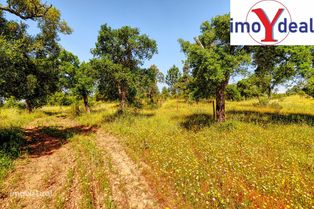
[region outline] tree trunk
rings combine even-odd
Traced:
[[[124,87],[123,86],[119,86],[118,90],[119,89],[120,106],[120,110],[124,111],[123,110],[125,109],[126,103],[126,91]]]
[[[33,112],[33,108],[29,100],[25,100],[26,104],[26,107],[29,113],[32,113]]]
[[[267,90],[267,93],[268,99],[271,99],[272,93],[272,88],[270,85]]]
[[[83,96],[84,104],[85,108],[87,113],[89,114],[91,111],[90,112],[90,107],[88,101],[88,96],[86,95]]]
[[[217,122],[224,122],[225,120],[225,91],[227,84],[227,82],[225,82],[221,84],[221,86],[217,89],[216,96],[216,114]]]
[[[216,118],[216,114],[215,101],[212,101],[213,113],[213,119],[215,122]]]
[[[149,95],[150,103],[153,104],[154,104],[154,100],[152,90],[149,90]]]

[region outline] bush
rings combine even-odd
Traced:
[[[227,100],[236,101],[240,101],[242,98],[240,93],[237,87],[238,86],[231,84],[233,85],[228,85],[226,89],[226,94]]]
[[[62,92],[58,92],[53,95],[49,97],[48,104],[53,105],[64,106],[68,106],[72,105],[75,101],[75,98],[74,97],[69,95]]]
[[[26,104],[23,102],[18,101],[15,97],[12,96],[10,97],[6,99],[5,98],[4,107],[9,108],[15,108],[24,109],[26,108]]]
[[[23,135],[22,131],[18,128],[6,128],[4,129],[0,129],[0,181],[5,177],[8,171],[11,167],[14,159],[15,159],[20,156],[21,150],[22,145],[24,144]]]
[[[70,110],[70,114],[72,117],[76,117],[81,115],[82,112],[78,103],[79,102],[76,102],[72,104]]]
[[[266,97],[263,97],[259,98],[259,99],[258,103],[253,104],[254,106],[259,107],[267,107],[269,105],[270,101],[270,99]]]
[[[17,128],[10,128],[6,129],[0,129],[0,153],[3,154],[9,155],[10,157],[15,158],[19,156],[20,154],[20,148],[23,143],[23,134],[21,130]]]

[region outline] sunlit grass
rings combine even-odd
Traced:
[[[292,96],[269,101],[276,105],[258,106],[258,99],[238,102],[227,102],[227,122],[220,124],[215,123],[212,118],[212,105],[207,102],[187,104],[182,101],[171,100],[164,103],[160,109],[145,109],[141,110],[129,109],[124,114],[117,114],[117,103],[96,103],[92,108],[92,114],[85,114],[82,107],[77,117],[71,107],[45,107],[32,114],[18,110],[10,109],[0,109],[0,128],[22,127],[37,118],[41,118],[36,124],[58,124],[59,117],[65,117],[76,120],[79,124],[87,126],[96,126],[120,138],[130,156],[136,161],[145,162],[150,169],[145,171],[147,178],[155,187],[155,192],[170,207],[189,208],[311,208],[314,204],[313,197],[314,183],[314,99],[297,96]],[[77,162],[76,169],[82,169],[78,174],[82,176],[80,189],[84,196],[83,207],[89,207],[92,199],[86,186],[94,177],[104,184],[104,192],[109,187],[105,172],[100,169],[104,164],[102,154],[90,135],[85,137],[75,137],[72,141],[78,156],[84,156]],[[96,177],[91,174],[90,169],[98,173]],[[110,198],[106,204],[112,205]],[[73,177],[70,172],[69,178]]]
[[[88,136],[77,136],[72,139],[71,140],[76,156],[75,165],[73,165],[76,169],[80,192],[82,196],[80,199],[79,207],[84,209],[91,208],[95,208],[94,206],[105,208],[115,208],[111,192],[110,185],[108,177],[110,168],[109,167],[109,161],[107,161],[107,156],[105,152],[99,148],[94,140],[95,136],[93,134]]]
[[[284,115],[291,114],[313,115],[313,100],[294,96],[275,101],[283,107],[279,110],[268,107],[257,107],[253,105],[258,100],[253,100],[242,102],[227,102],[227,111],[233,111],[237,110],[258,112],[258,116],[241,116],[227,114],[229,121],[222,124],[212,123],[212,107],[209,103],[187,104],[180,102],[177,110],[177,101],[168,101],[159,110],[143,110],[139,112],[130,111],[121,115],[114,114],[116,108],[112,105],[108,105],[103,112],[80,116],[78,120],[85,124],[96,124],[103,123],[102,128],[121,138],[131,156],[136,160],[143,161],[152,168],[151,174],[164,180],[153,184],[158,184],[158,192],[172,196],[179,200],[175,205],[179,207],[210,208],[309,208],[313,206],[314,176],[314,164],[313,139],[314,133],[313,124],[309,123],[308,118],[295,121]],[[278,120],[274,115],[262,116],[267,113],[281,114]],[[245,117],[252,117],[250,121]],[[257,120],[260,116],[265,118]]]
[[[30,114],[26,111],[12,108],[8,109],[9,108],[0,108],[0,187],[3,180],[12,166],[14,161],[20,154],[20,148],[23,144],[23,134],[22,127],[37,118],[45,116],[41,111],[37,111],[32,114]]]
[[[11,169],[15,159],[20,156],[20,149],[25,141],[24,134],[25,129],[31,127],[39,127],[39,133],[52,137],[57,138],[69,145],[69,155],[74,156],[73,164],[68,165],[67,178],[65,184],[53,202],[55,208],[63,208],[67,207],[68,198],[72,191],[76,187],[79,196],[76,200],[81,208],[94,208],[95,205],[102,208],[116,208],[112,199],[110,186],[108,177],[109,173],[109,162],[104,151],[97,146],[95,139],[95,135],[88,132],[79,132],[77,125],[72,119],[71,111],[70,107],[52,107],[44,107],[30,114],[28,112],[16,109],[0,109],[0,117],[3,121],[0,127],[1,150],[0,151],[0,189],[5,178]],[[27,160],[27,152],[25,156]]]
[[[310,114],[314,115],[314,99],[305,97],[303,96],[295,95],[293,96],[285,97],[278,99],[274,99],[269,102],[272,103],[278,103],[282,108],[281,110],[280,108],[280,113],[287,114],[291,113]],[[278,109],[269,107],[258,107],[258,108],[253,105],[254,104],[258,103],[258,99],[251,99],[251,100],[236,102],[228,102],[227,105],[227,109],[230,110],[257,110],[261,112],[278,112]]]
[[[36,118],[43,117],[46,115],[42,112],[40,111],[36,111],[30,115],[27,111],[13,108],[0,108],[0,128],[15,127],[21,127],[25,125]]]

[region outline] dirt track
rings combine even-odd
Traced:
[[[25,132],[29,142],[27,147],[28,155],[16,161],[14,170],[8,176],[1,189],[0,202],[0,208],[28,208],[32,209],[39,208],[54,208],[58,203],[58,198],[63,195],[64,203],[62,208],[79,208],[82,197],[78,184],[80,180],[76,170],[75,163],[78,159],[74,154],[73,147],[70,142],[61,139],[42,132],[35,122],[25,129]],[[95,137],[95,141],[98,147],[108,154],[103,160],[110,161],[112,167],[108,177],[109,178],[113,201],[115,206],[122,209],[135,208],[142,209],[150,208],[148,209],[160,208],[153,194],[141,172],[141,168],[138,166],[129,158],[124,149],[120,144],[118,139],[101,131],[97,131]],[[93,131],[91,128],[78,126],[74,122],[67,119],[63,119],[57,124],[60,130],[70,130],[75,133],[86,134]],[[90,185],[94,198],[101,196],[94,185]],[[67,179],[70,172],[73,172],[73,180],[70,185]],[[93,208],[103,208],[103,205],[94,204]],[[64,190],[69,187],[68,192]]]

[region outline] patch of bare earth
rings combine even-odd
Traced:
[[[76,126],[71,122],[61,118],[60,121],[52,125],[60,125],[49,131],[42,131],[50,125],[43,127],[41,126],[37,127],[39,121],[31,123],[25,130],[26,140],[25,153],[22,158],[15,161],[14,169],[8,176],[6,180],[3,184],[0,193],[0,208],[27,208],[31,209],[42,208],[52,208],[56,203],[56,199],[62,192],[67,183],[67,176],[75,161],[75,157],[72,153],[71,146],[67,141],[66,134],[87,133],[91,130],[85,127]],[[73,193],[77,192],[75,181],[71,189],[71,193],[69,197],[70,206],[75,206],[79,200],[74,200],[81,195]]]
[[[71,163],[72,156],[67,145],[65,145],[56,150],[50,150],[48,154],[40,156],[37,155],[38,153],[34,156],[30,155],[25,159],[21,159],[16,162],[15,169],[9,176],[7,180],[4,184],[4,187],[2,193],[4,193],[4,198],[0,200],[0,208],[12,208],[17,207],[34,209],[37,208],[49,208],[50,203],[51,203],[61,187],[64,185],[66,179],[66,175],[68,167]]]
[[[54,208],[79,208],[84,200],[84,193],[82,193],[82,173],[78,170],[84,168],[89,169],[86,173],[98,170],[89,166],[88,158],[78,155],[74,151],[75,147],[72,143],[68,143],[68,139],[75,134],[87,134],[96,132],[95,128],[80,126],[71,120],[66,118],[57,119],[51,116],[52,121],[43,120],[45,121],[37,120],[32,123],[24,130],[27,144],[23,157],[15,161],[14,169],[10,173],[0,189],[0,208],[27,208],[31,209]],[[101,131],[97,131],[96,137],[96,142],[100,149],[104,151],[104,162],[111,162],[112,168],[109,173],[109,177],[111,188],[111,193],[114,205],[122,209],[153,209],[161,208],[153,194],[152,190],[142,174],[142,166],[138,165],[131,160],[117,139]],[[94,208],[104,208],[104,194],[99,187],[101,182],[95,178],[94,174],[86,175],[91,177],[89,187]]]
[[[118,139],[105,133],[101,131],[98,131],[97,136],[97,142],[110,156],[113,169],[113,172],[111,172],[110,177],[113,198],[118,208],[125,209],[151,209],[160,208],[153,194],[151,189],[148,184],[141,172],[142,168],[134,163],[129,157],[120,143]]]

